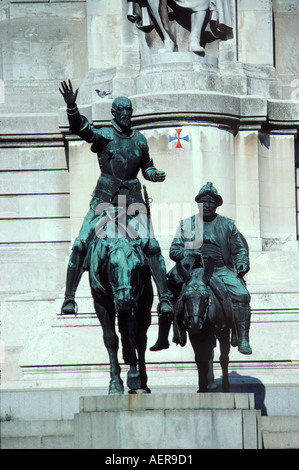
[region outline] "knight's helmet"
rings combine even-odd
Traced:
[[[195,196],[195,201],[198,203],[204,196],[208,195],[212,197],[216,201],[217,207],[221,206],[223,204],[223,200],[221,196],[218,193],[217,189],[214,187],[212,182],[207,182],[200,190],[196,197]]]

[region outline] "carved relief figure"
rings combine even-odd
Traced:
[[[191,11],[191,32],[190,32],[188,49],[192,52],[202,54],[206,51],[200,42],[201,35],[205,27],[206,18],[208,13],[208,22],[212,33],[215,37],[215,39],[219,38],[223,39],[232,32],[232,23],[230,5],[230,0],[173,0],[172,2],[165,0],[142,0],[136,1],[132,0],[128,0],[128,19],[136,23],[137,27],[145,31],[147,31],[154,26],[151,20],[151,14],[159,29],[162,35],[164,46],[158,52],[174,52],[177,48],[176,39],[171,29],[168,11],[168,4],[174,4],[179,6],[183,10]]]

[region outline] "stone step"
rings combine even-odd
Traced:
[[[18,420],[6,422],[1,422],[1,449],[74,449],[74,420],[34,420],[32,421]],[[264,449],[299,449],[299,416],[262,416],[262,437]]]
[[[299,449],[299,416],[263,416],[262,419],[262,429],[263,449]]]
[[[74,420],[45,420],[23,421],[17,421],[1,422],[1,449],[74,449]]]

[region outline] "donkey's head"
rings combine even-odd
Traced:
[[[198,268],[194,270],[188,283],[184,286],[180,297],[181,305],[184,310],[183,314],[184,316],[183,323],[187,331],[195,335],[200,333],[207,318],[209,305],[209,294],[208,287],[213,271],[213,264],[209,264],[204,268]]]

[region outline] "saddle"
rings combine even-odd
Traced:
[[[232,319],[232,303],[225,285],[221,279],[215,274],[213,274],[210,280],[209,286],[210,294],[209,317],[212,322],[221,332],[226,326],[231,325]],[[217,324],[219,320],[219,315],[217,315],[217,308],[221,308],[223,314],[222,318],[223,318],[222,324]]]

